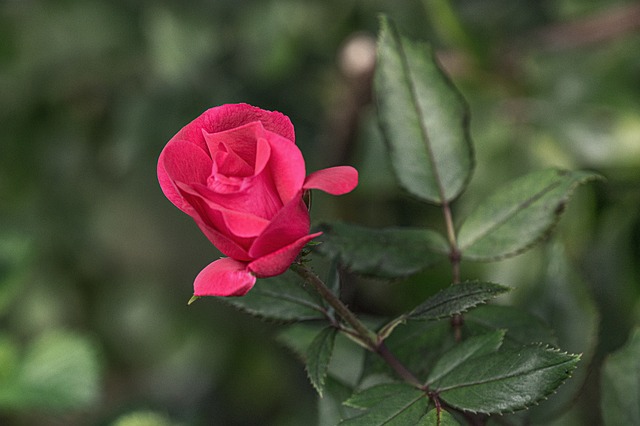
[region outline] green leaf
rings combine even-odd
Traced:
[[[317,230],[324,232],[320,240],[324,242],[315,248],[324,255],[336,258],[346,267],[353,272],[383,278],[398,278],[412,275],[445,258],[448,248],[447,241],[439,234],[428,229],[405,228],[369,229],[364,227],[339,223],[324,223]]]
[[[512,347],[525,345],[533,343],[542,343],[557,346],[557,340],[552,329],[537,317],[523,309],[510,306],[494,305],[485,305],[477,308],[465,314],[464,319],[465,324],[463,331],[472,335],[483,334],[496,330],[507,330],[504,345]]]
[[[579,360],[579,355],[568,354],[540,346],[526,346],[518,348],[514,348],[468,359],[430,385],[430,390],[438,393],[443,400],[452,406],[466,411],[486,413],[501,413],[510,412],[526,408],[542,400],[555,391],[570,375]]]
[[[29,346],[21,362],[15,366],[15,373],[0,388],[0,407],[14,409],[50,408],[60,410],[85,407],[96,401],[99,393],[99,367],[95,348],[85,338],[66,332],[50,332],[40,337]]]
[[[476,281],[468,281],[447,287],[428,299],[408,314],[407,319],[424,320],[438,319],[462,312],[510,290],[510,288],[492,283]]]
[[[392,166],[401,186],[414,196],[432,203],[441,204],[457,197],[465,188],[470,178],[474,161],[468,127],[469,117],[465,101],[438,66],[430,47],[425,44],[412,42],[400,35],[391,21],[382,16],[378,41],[377,65],[374,82],[380,126],[389,148]]]
[[[363,414],[341,421],[340,426],[376,426],[380,425],[391,426],[412,426],[417,424],[427,411],[429,403],[426,393],[409,385],[402,383],[391,383],[374,386],[357,393],[344,403],[345,405],[366,410]]]
[[[552,229],[559,219],[572,192],[578,185],[599,178],[597,174],[589,172],[548,169],[532,173],[518,179],[502,188],[482,202],[463,223],[459,231],[458,242],[464,259],[483,261],[492,261],[516,255],[528,249],[544,238]]]
[[[422,418],[418,424],[418,426],[460,426],[460,424],[450,413],[445,410],[432,409]]]
[[[252,315],[269,320],[287,322],[320,319],[324,319],[326,310],[319,298],[311,289],[307,289],[304,282],[296,275],[288,271],[284,274],[279,276],[265,279],[259,279],[253,289],[244,296],[236,298],[219,298],[224,302]]]
[[[337,329],[334,327],[326,327],[315,337],[308,348],[306,358],[306,368],[308,376],[312,384],[317,391],[320,397],[322,397],[329,363],[332,355]]]
[[[601,405],[605,426],[632,425],[640,425],[640,327],[636,327],[632,332],[628,342],[620,349],[606,358],[604,362],[601,376],[602,388]]]
[[[502,329],[482,335],[474,336],[466,339],[443,354],[434,366],[427,380],[427,384],[432,383],[437,380],[446,375],[468,359],[479,356],[495,352],[500,348],[505,334]]]

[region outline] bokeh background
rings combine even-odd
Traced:
[[[456,208],[459,217],[491,190],[512,178],[545,166],[593,169],[605,175],[608,180],[578,191],[559,227],[559,236],[601,321],[590,376],[580,401],[591,423],[597,418],[597,360],[621,346],[640,314],[640,7],[636,1],[612,0],[207,0],[0,0],[0,425],[315,425],[316,398],[298,358],[276,341],[277,326],[252,319],[211,298],[187,306],[196,273],[219,255],[190,220],[163,197],[154,174],[158,153],[175,132],[210,106],[241,101],[289,115],[310,170],[348,163],[362,170],[361,186],[352,194],[338,198],[315,195],[312,214],[314,221],[339,219],[371,226],[399,225],[440,226],[438,211],[409,199],[395,186],[376,127],[370,82],[378,13],[387,13],[409,37],[429,41],[470,106],[477,164],[470,188]],[[392,313],[412,305],[447,282],[415,279],[412,284],[373,283],[353,296],[352,305],[363,312]],[[462,273],[488,276],[516,287],[534,282],[543,265],[535,251],[528,258],[489,265],[465,265]]]

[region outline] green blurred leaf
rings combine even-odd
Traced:
[[[500,348],[506,331],[498,330],[483,335],[475,336],[466,339],[443,354],[434,366],[427,380],[427,384],[432,383],[444,376],[468,359],[495,352]]]
[[[293,323],[282,327],[277,335],[277,340],[291,350],[303,360],[306,360],[307,350],[317,335],[325,327],[315,322],[303,322],[301,323]]]
[[[19,359],[19,349],[9,336],[4,334],[0,334],[0,389],[4,389],[14,379],[18,371]],[[0,396],[0,407],[2,403],[1,401],[2,397]],[[0,395],[2,394],[2,391],[0,390]]]
[[[541,343],[553,345],[557,345],[557,339],[552,329],[537,317],[529,313],[523,309],[510,306],[494,305],[485,305],[477,308],[465,314],[463,331],[470,333],[471,335],[484,334],[490,331],[497,330],[507,330],[504,346],[520,346],[532,343]]]
[[[23,280],[20,279],[25,272],[29,270],[28,263],[31,248],[31,241],[23,235],[0,235],[0,313],[10,306],[19,294]]]
[[[322,243],[315,248],[324,255],[336,258],[345,266],[354,272],[382,278],[396,278],[405,277],[416,273],[435,263],[444,259],[448,250],[447,242],[441,235],[431,230],[413,228],[391,228],[376,230],[354,225],[345,224],[336,222],[321,224],[317,230],[324,232],[321,238]]]
[[[318,296],[311,289],[307,289],[304,282],[296,275],[289,271],[279,276],[259,280],[251,291],[244,296],[236,298],[219,298],[224,302],[252,315],[269,320],[287,322],[320,319],[324,319],[326,310]]]
[[[343,402],[347,400],[353,393],[353,389],[340,381],[329,375],[326,379],[324,396],[318,399],[318,406],[319,416],[318,426],[335,426],[341,419],[348,418],[358,413],[356,409],[346,406]]]
[[[520,296],[518,305],[530,309],[546,321],[557,337],[559,347],[574,353],[581,353],[581,361],[569,382],[562,386],[557,393],[544,404],[529,411],[530,416],[535,422],[543,424],[556,417],[572,405],[581,393],[590,370],[590,364],[593,358],[598,341],[599,321],[598,309],[588,286],[569,263],[564,248],[557,242],[552,244],[546,255],[544,278],[535,282],[529,291],[525,291]]]
[[[172,426],[174,423],[167,417],[159,413],[151,411],[139,411],[131,413],[119,417],[116,421],[112,423],[112,426]]]
[[[444,410],[431,409],[421,420],[416,426],[460,426],[460,424],[451,414]]]
[[[501,413],[510,412],[526,408],[542,400],[552,393],[568,378],[579,360],[579,355],[573,355],[540,346],[524,346],[470,358],[430,385],[430,390],[438,393],[443,400],[452,406],[466,411],[486,413]]]
[[[560,216],[564,212],[565,206],[573,191],[578,185],[599,178],[599,175],[589,172],[548,169],[532,173],[520,178],[500,189],[483,201],[469,216],[461,226],[458,239],[459,247],[465,260],[492,261],[519,254],[531,247],[546,236],[557,222]]]
[[[13,379],[0,388],[0,407],[14,409],[46,408],[59,410],[81,408],[95,402],[99,393],[100,371],[95,348],[83,337],[66,332],[50,332],[40,337],[29,346],[24,357],[18,365]]]
[[[317,391],[320,397],[322,397],[328,368],[332,355],[337,329],[331,326],[323,329],[314,339],[308,348],[306,358],[306,370],[309,378],[312,384]]]
[[[401,383],[390,383],[373,386],[357,393],[345,402],[346,405],[356,408],[366,410],[363,414],[341,421],[340,426],[375,426],[379,425],[394,426],[412,426],[417,424],[427,411],[429,403],[426,393],[407,384]]]
[[[486,301],[510,290],[510,288],[492,283],[476,281],[468,281],[447,287],[428,299],[408,314],[406,318],[417,320],[428,320],[437,319],[463,312]]]
[[[378,61],[375,74],[375,88],[380,126],[389,147],[392,165],[401,186],[414,196],[433,203],[440,204],[452,200],[465,189],[473,168],[473,153],[468,127],[468,111],[464,100],[438,66],[429,46],[421,43],[414,43],[401,36],[391,21],[382,16],[378,41]]]
[[[602,387],[601,405],[605,426],[630,425],[640,425],[640,327],[636,327],[632,332],[628,341],[621,349],[605,358],[601,375]]]

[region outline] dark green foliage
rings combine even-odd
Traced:
[[[234,306],[248,313],[268,320],[288,322],[295,321],[301,321],[325,318],[326,309],[316,294],[298,277],[291,273],[287,273],[280,276],[259,280],[254,289],[244,297],[236,298],[221,298],[221,300]]]
[[[378,230],[340,223],[329,223],[318,226],[318,230],[324,232],[321,238],[322,244],[317,246],[317,250],[324,255],[338,259],[340,263],[352,271],[366,275],[382,278],[400,278],[414,274],[444,259],[447,252],[447,244],[445,238],[433,231],[425,229],[415,229],[387,228]]]

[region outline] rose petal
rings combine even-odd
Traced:
[[[259,258],[276,251],[290,244],[308,234],[310,226],[310,220],[308,211],[302,199],[301,192],[298,193],[300,194],[286,205],[272,218],[271,222],[261,235],[257,237],[249,250],[249,255],[253,258]]]
[[[213,228],[199,218],[194,218],[195,222],[208,239],[219,251],[225,255],[241,261],[249,261],[252,259],[238,241],[241,238],[235,238],[235,241]]]
[[[178,182],[189,184],[198,183],[205,184],[210,173],[212,162],[208,155],[203,150],[196,146],[184,141],[174,141],[168,143],[161,153],[158,162],[157,169],[158,179],[162,190],[167,198],[180,209],[190,215],[193,210],[180,194],[176,186]]]
[[[178,182],[178,188],[183,197],[193,208],[192,216],[200,228],[207,237],[221,252],[230,257],[243,260],[250,260],[249,255],[242,245],[248,246],[256,236],[260,234],[269,225],[269,221],[248,213],[226,209],[215,202],[209,189],[202,185],[189,186]]]
[[[318,189],[333,195],[343,195],[353,190],[358,185],[358,173],[355,168],[348,166],[338,166],[335,167],[319,170],[308,175],[303,186],[304,189]]]
[[[301,189],[305,179],[306,172],[304,159],[298,147],[287,139],[278,136],[274,134],[267,134],[271,149],[271,156],[269,166],[274,183],[283,204],[288,203]]]
[[[248,269],[259,277],[269,277],[279,275],[285,272],[295,260],[297,256],[305,245],[314,238],[322,234],[321,232],[304,236],[291,244],[282,248],[279,250],[256,260],[248,264]]]
[[[247,293],[254,285],[256,281],[256,277],[247,270],[247,264],[230,258],[222,258],[213,262],[207,266],[199,273],[194,282],[194,296],[241,296]]]
[[[236,157],[247,165],[249,169],[253,172],[256,160],[256,148],[258,139],[264,138],[265,130],[261,122],[255,121],[236,128],[220,132],[212,133],[207,133],[203,130],[204,137],[212,157],[220,150],[220,145],[224,146],[226,152]],[[227,173],[221,168],[220,173]]]
[[[228,104],[215,107],[207,110],[178,132],[171,140],[186,140],[199,146],[204,150],[206,149],[206,143],[202,133],[203,129],[207,133],[214,133],[221,132],[239,127],[249,123],[258,121],[262,123],[265,129],[280,135],[292,141],[295,141],[294,130],[293,126],[288,117],[281,113],[274,111],[268,111],[246,104]]]
[[[253,171],[253,175],[257,175],[263,172],[268,163],[271,158],[271,147],[267,139],[263,138],[259,138],[257,141],[256,151],[255,166]]]

